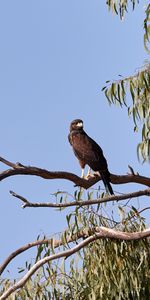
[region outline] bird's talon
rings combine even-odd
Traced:
[[[96,176],[93,174],[86,174],[88,175],[84,178],[88,180],[91,178],[94,178]]]

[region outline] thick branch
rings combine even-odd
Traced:
[[[44,244],[49,244],[51,246],[52,244],[54,249],[55,248],[62,246],[63,244],[62,240],[57,240],[52,238],[50,239],[46,239],[38,240],[33,242],[27,243],[29,244],[24,245],[16,250],[10,254],[0,266],[0,275],[1,275],[9,263],[17,256],[25,251],[26,251],[31,248],[37,246]],[[80,238],[87,236],[88,232],[86,231],[81,230],[72,236],[67,238],[66,239],[67,244],[71,242],[75,241]]]
[[[95,199],[93,200],[77,201],[65,203],[48,203],[50,202],[44,203],[34,203],[29,201],[25,198],[24,197],[19,195],[12,191],[10,191],[11,195],[19,199],[24,203],[22,206],[23,208],[28,207],[35,207],[33,208],[40,207],[61,208],[76,206],[82,206],[98,204],[107,202],[116,201],[120,201],[128,199],[135,198],[142,196],[150,196],[150,189],[147,189],[143,190],[131,193],[120,195],[115,195],[109,196],[102,198]]]
[[[123,232],[119,232],[112,229],[110,229],[103,227],[97,227],[91,236],[88,237],[82,241],[77,245],[70,249],[65,251],[45,257],[32,266],[30,270],[27,272],[23,278],[13,285],[5,292],[3,294],[0,298],[0,300],[4,300],[8,298],[11,294],[20,288],[22,288],[32,275],[42,266],[48,262],[59,258],[66,257],[66,258],[71,255],[72,255],[77,252],[90,243],[98,239],[105,238],[116,239],[129,241],[130,240],[138,240],[150,236],[150,229],[145,230],[142,232],[129,233]]]
[[[8,177],[16,175],[33,175],[41,177],[45,179],[65,179],[73,182],[75,185],[80,186],[86,189],[87,189],[96,183],[100,180],[101,180],[101,177],[97,175],[94,175],[94,177],[90,177],[87,179],[82,178],[74,174],[69,172],[59,171],[50,171],[43,169],[31,166],[25,166],[19,163],[15,164],[11,162],[4,159],[4,158],[0,157],[0,161],[6,165],[10,166],[11,168],[4,171],[0,173],[0,181],[1,181]],[[119,175],[111,174],[111,183],[116,184],[123,184],[131,182],[142,184],[147,186],[150,187],[150,178],[142,176],[138,174]]]

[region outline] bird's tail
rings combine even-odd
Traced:
[[[101,177],[107,192],[111,194],[112,196],[114,193],[112,187],[110,183],[110,174],[108,170],[102,172],[101,170],[100,173]]]

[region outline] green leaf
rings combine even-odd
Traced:
[[[108,86],[104,86],[101,90],[102,91],[104,91],[107,87]]]

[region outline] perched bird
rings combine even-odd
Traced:
[[[70,132],[68,136],[69,141],[72,147],[76,157],[78,158],[80,166],[81,166],[82,170],[82,175],[80,176],[84,177],[84,171],[85,165],[87,165],[94,171],[98,172],[101,176],[103,182],[107,192],[109,192],[111,195],[114,194],[113,190],[110,183],[110,174],[108,169],[107,162],[103,154],[103,152],[100,146],[91,138],[87,135],[83,128],[83,121],[79,119],[75,119],[77,120],[72,121],[70,125]]]

